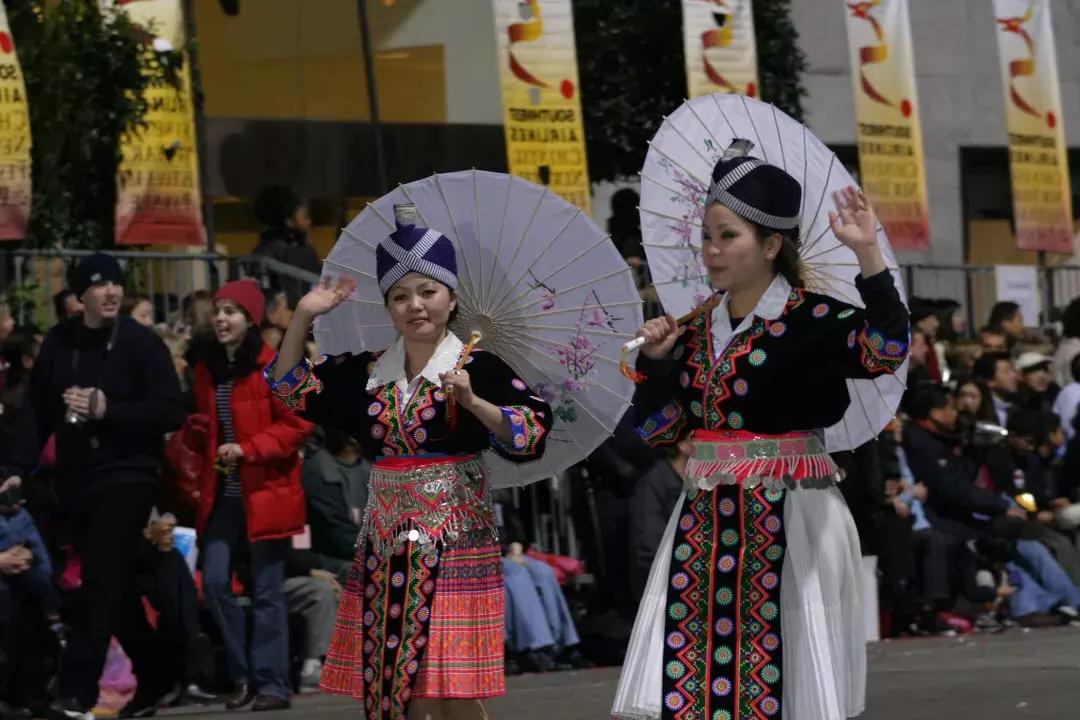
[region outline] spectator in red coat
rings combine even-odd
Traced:
[[[289,708],[287,615],[284,591],[284,564],[290,536],[301,533],[305,524],[305,503],[300,477],[299,449],[312,427],[272,396],[260,370],[273,359],[273,352],[258,336],[264,302],[262,292],[254,282],[238,281],[225,284],[215,295],[214,327],[217,340],[195,366],[194,393],[197,412],[208,417],[209,437],[199,495],[196,527],[203,540],[203,576],[206,601],[222,632],[230,675],[236,690],[226,703],[227,709],[237,709],[254,702],[254,711]],[[245,628],[245,616],[231,592],[232,562],[241,551],[249,557],[252,582],[254,624],[249,644]]]

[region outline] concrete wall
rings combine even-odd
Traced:
[[[376,48],[380,51],[427,45],[443,45],[446,77],[446,122],[450,124],[483,124],[502,125],[502,113],[492,4],[490,0],[399,0],[388,8],[369,1],[369,11]]]

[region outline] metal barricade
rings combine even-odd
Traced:
[[[266,257],[248,256],[229,257],[214,253],[118,251],[108,250],[109,254],[117,258],[124,270],[126,291],[130,294],[144,295],[154,304],[156,321],[171,322],[180,311],[184,299],[196,291],[215,291],[222,281],[246,278],[254,279],[265,289],[280,289],[286,292],[292,304],[318,281],[318,275]],[[7,250],[0,253],[0,290],[12,304],[19,325],[32,322],[39,327],[48,327],[56,320],[52,297],[67,287],[69,268],[94,251],[56,248]]]

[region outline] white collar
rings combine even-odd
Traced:
[[[730,295],[726,292],[712,314],[712,325],[713,357],[717,358],[723,353],[731,339],[748,328],[755,317],[766,320],[775,320],[783,314],[792,291],[791,285],[782,275],[777,274],[769,286],[759,299],[753,311],[744,317],[737,328],[732,330],[729,311]]]
[[[368,391],[390,384],[399,383],[403,385],[408,383],[405,361],[404,339],[399,336],[396,342],[379,357],[370,373],[366,388]],[[419,376],[436,385],[441,383],[439,375],[454,369],[464,347],[459,338],[448,330],[446,335],[440,343]]]

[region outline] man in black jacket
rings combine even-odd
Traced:
[[[905,426],[903,443],[915,481],[926,484],[928,509],[932,512],[934,526],[958,536],[972,538],[981,534],[990,519],[1005,516],[1017,522],[1026,522],[1026,513],[998,494],[974,484],[976,470],[958,451],[957,438],[953,437],[957,415],[954,399],[940,387],[930,385],[914,389],[906,400],[907,411],[913,420]]]
[[[139,682],[138,703],[150,706],[170,689],[158,678],[151,633],[134,584],[138,551],[159,483],[164,434],[179,428],[185,416],[171,356],[163,342],[151,331],[119,313],[123,293],[121,268],[113,257],[98,252],[83,259],[72,274],[71,288],[84,306],[83,315],[61,322],[47,334],[33,371],[7,479],[1,488],[16,484],[35,467],[42,445],[54,434],[56,445],[56,492],[67,514],[70,539],[81,560],[81,586],[73,603],[71,640],[65,651],[56,699],[48,712],[52,720],[90,719],[111,636],[116,635],[133,663]]]

